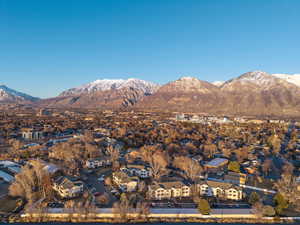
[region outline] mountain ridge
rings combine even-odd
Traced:
[[[82,85],[81,86],[69,89],[61,93],[59,96],[66,96],[82,94],[89,94],[93,92],[100,91],[104,91],[117,89],[128,88],[132,88],[139,89],[143,91],[147,94],[151,94],[159,88],[159,85],[152,82],[134,78],[130,78],[128,79],[99,79],[89,83]]]
[[[56,97],[37,101],[33,98],[34,105],[40,107],[79,108],[116,109],[133,108],[147,110],[162,110],[184,112],[199,112],[219,114],[268,115],[295,115],[300,113],[300,88],[297,84],[298,75],[276,74],[271,74],[261,71],[250,71],[224,82],[217,83],[204,81],[194,77],[188,76],[184,76],[174,81],[171,81],[164,85],[160,85],[150,82],[134,78],[124,79],[101,79],[73,88],[66,90]],[[10,100],[19,102],[21,101],[13,98]]]
[[[20,103],[25,102],[29,103],[30,102],[34,102],[39,100],[39,98],[31,96],[22,92],[20,92],[10,88],[3,84],[1,84],[0,87],[0,102],[13,102]]]

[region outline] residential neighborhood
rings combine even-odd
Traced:
[[[233,122],[225,123],[210,119],[210,123],[191,123],[184,121],[174,121],[173,116],[167,113],[110,112],[88,112],[89,120],[86,120],[86,112],[72,111],[72,117],[69,116],[70,112],[47,109],[47,114],[37,114],[27,109],[27,115],[17,116],[11,112],[2,113],[1,117],[0,176],[1,181],[0,198],[1,208],[2,216],[11,215],[18,207],[22,213],[34,207],[70,209],[70,207],[95,209],[109,208],[120,211],[125,200],[127,206],[122,209],[140,207],[141,204],[149,209],[162,208],[188,208],[202,210],[206,203],[212,211],[221,207],[225,209],[234,206],[244,209],[251,209],[252,214],[262,213],[265,208],[273,210],[269,215],[291,216],[299,214],[300,172],[300,122],[287,120],[280,123],[261,118],[261,123],[252,122],[253,118],[225,118]]]

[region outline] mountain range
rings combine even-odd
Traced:
[[[34,106],[41,107],[51,107],[116,109],[133,108],[140,110],[168,111],[185,112],[199,112],[219,114],[246,115],[284,115],[297,116],[300,112],[300,75],[276,74],[270,74],[260,71],[254,71],[246,73],[227,81],[208,82],[192,77],[184,77],[161,86],[152,82],[131,78],[126,80],[120,79],[113,80],[105,79],[99,80],[77,87],[69,89],[63,92],[58,96],[54,98],[40,100],[20,92],[15,91],[4,86],[0,86],[0,102],[30,103]]]

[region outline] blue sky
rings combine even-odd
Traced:
[[[300,1],[294,0],[106,0],[0,0],[0,82],[12,88],[40,97],[55,96],[65,89],[103,78],[125,78],[134,77],[157,82],[162,84],[183,76],[193,76],[206,81],[226,80],[252,70],[261,70],[273,73],[300,73],[300,38]]]

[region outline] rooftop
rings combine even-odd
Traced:
[[[222,165],[222,164],[226,164],[228,161],[228,159],[222,158],[216,158],[212,160],[207,163],[206,162],[206,166],[216,167]]]

